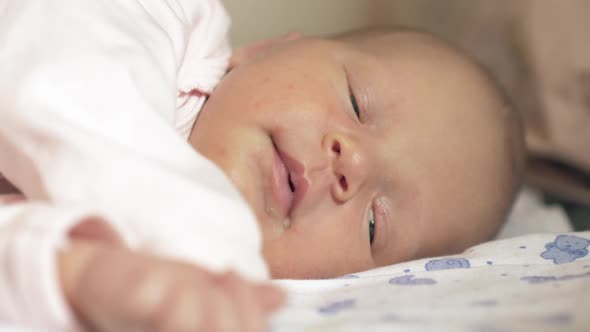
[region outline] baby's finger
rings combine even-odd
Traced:
[[[159,310],[160,315],[153,320],[157,322],[155,331],[262,331],[263,319],[260,308],[255,305],[245,305],[247,299],[252,299],[253,292],[249,284],[234,275],[223,277],[210,274],[190,268],[186,270],[193,273],[180,275],[174,285],[174,292],[167,297],[165,310]],[[198,276],[204,273],[210,276],[202,279]],[[192,278],[185,278],[189,275],[199,280]],[[246,296],[235,296],[240,293]]]
[[[263,331],[266,325],[267,318],[268,315],[258,302],[257,298],[259,295],[257,291],[257,286],[240,278],[234,273],[230,272],[230,273],[225,274],[218,279],[218,284],[222,291],[224,291],[232,302],[237,312],[241,325],[241,331],[253,332],[258,331]]]
[[[221,289],[217,288],[214,296],[208,299],[206,316],[206,320],[203,325],[201,331],[249,331],[244,328],[245,325],[244,320],[243,313],[240,313],[238,306],[228,294]]]
[[[279,288],[275,286],[267,284],[261,284],[256,286],[256,291],[259,304],[262,309],[267,313],[272,312],[280,308],[284,303],[286,299],[285,293]]]
[[[210,302],[216,297],[216,292],[206,288],[198,287],[179,281],[176,285],[175,290],[167,296],[166,304],[162,308],[164,309],[158,311],[156,316],[149,320],[142,321],[149,324],[145,325],[147,331],[204,331],[208,321],[211,319],[211,314],[207,308],[210,306]]]

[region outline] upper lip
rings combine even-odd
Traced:
[[[280,149],[280,147],[273,141],[275,149],[280,159],[287,169],[288,175],[288,184],[293,192],[294,196],[290,206],[287,212],[287,216],[291,216],[296,207],[299,206],[305,195],[309,186],[309,182],[305,178],[305,169],[302,163],[301,163]]]

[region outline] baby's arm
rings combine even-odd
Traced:
[[[262,331],[265,326],[265,318],[280,304],[282,297],[280,291],[269,286],[256,284],[243,280],[233,273],[215,274],[193,265],[160,258],[145,254],[133,252],[119,246],[109,246],[102,243],[90,241],[73,241],[59,256],[59,267],[63,288],[68,301],[84,325],[92,331],[121,331],[125,330],[156,331]]]
[[[170,261],[126,250],[118,236],[119,232],[95,216],[95,212],[80,206],[67,206],[36,202],[26,202],[0,206],[0,307],[0,323],[51,331],[79,331],[76,315],[82,323],[97,331],[124,331],[130,325],[145,327],[147,331],[169,330],[170,325],[192,323],[205,328],[216,327],[225,322],[239,324],[240,329],[255,331],[264,325],[264,319],[280,302],[280,292],[268,287],[247,282],[231,274],[217,275],[192,265]],[[74,239],[70,242],[67,234]]]

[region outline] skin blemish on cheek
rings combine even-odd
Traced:
[[[270,76],[265,76],[265,77],[261,79],[261,83],[268,83],[270,80],[271,79]]]
[[[261,101],[259,100],[255,101],[252,105],[253,107],[257,109],[258,107],[259,109],[261,105]]]
[[[326,117],[328,121],[338,121],[338,119],[342,119],[342,116],[347,115],[346,107],[339,103],[329,102],[325,105],[329,112],[326,112]],[[353,121],[354,120],[354,116],[351,111],[350,113],[350,117]],[[338,123],[340,122],[336,122],[334,123]]]

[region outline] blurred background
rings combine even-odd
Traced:
[[[527,174],[527,184],[542,191],[547,204],[557,204],[563,207],[574,224],[575,229],[590,229],[590,45],[587,34],[590,30],[590,0],[544,1],[536,0],[322,0],[223,0],[233,21],[231,35],[233,47],[240,47],[250,42],[295,31],[310,35],[326,35],[378,24],[399,24],[416,26],[430,31],[448,40],[467,51],[490,69],[505,88],[524,118],[529,158]]]

